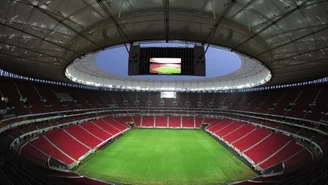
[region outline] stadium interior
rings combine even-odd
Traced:
[[[140,0],[2,0],[0,7],[0,185],[81,185],[168,184],[203,185],[210,184],[249,185],[286,184],[291,185],[326,184],[328,179],[328,65],[327,61],[328,45],[328,1],[321,0]],[[143,49],[147,55],[139,51],[147,46],[157,47],[155,55],[152,48]],[[140,74],[139,66],[145,66],[146,76]],[[165,47],[169,48],[171,54],[166,57]]]

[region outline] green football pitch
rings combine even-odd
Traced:
[[[157,72],[167,74],[181,74],[181,69],[180,69],[173,67],[160,67],[156,69]]]
[[[157,129],[133,129],[123,134],[125,135],[103,150],[97,152],[85,160],[76,170],[79,174],[105,180],[106,181],[128,184],[159,185],[190,185],[221,184],[248,179],[257,175],[234,155],[205,132],[201,130],[179,130]]]

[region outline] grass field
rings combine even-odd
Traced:
[[[255,177],[255,173],[229,151],[212,138],[202,130],[177,130],[155,129],[132,129],[126,133],[121,138],[105,149],[97,152],[88,159],[80,166],[75,170],[80,174],[114,182],[130,184],[157,185],[189,185],[193,184],[197,185],[214,184],[218,184],[247,179]]]
[[[158,67],[160,68],[156,68],[156,71],[163,74],[181,74],[181,69],[173,67]]]

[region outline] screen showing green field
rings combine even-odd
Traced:
[[[177,75],[181,74],[181,58],[150,58],[150,69],[149,67],[150,74],[158,74],[173,75]]]

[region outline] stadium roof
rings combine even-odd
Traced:
[[[245,54],[262,62],[271,70],[273,76],[268,85],[290,83],[316,79],[327,76],[328,64],[328,2],[324,0],[186,0],[38,0],[1,0],[0,5],[0,68],[19,74],[27,76],[58,81],[69,81],[65,76],[65,68],[78,57],[90,52],[100,50],[118,44],[149,40],[184,40],[223,46],[239,53]]]
[[[67,67],[65,73],[66,77],[73,81],[81,84],[102,87],[117,89],[119,89],[153,91],[202,91],[212,92],[226,90],[251,88],[264,84],[270,80],[272,76],[269,70],[260,62],[243,55],[233,52],[224,50],[217,47],[209,46],[208,50],[205,55],[206,59],[206,76],[198,77],[194,76],[174,75],[169,76],[165,75],[148,75],[128,76],[127,65],[128,67],[128,54],[126,51],[124,46],[119,47],[109,48],[104,51],[93,52],[77,59]],[[105,70],[97,64],[102,55],[106,55],[108,53],[115,53],[111,56],[107,55],[102,62],[106,64],[112,70]],[[232,71],[224,67],[223,63],[228,63],[229,67],[233,67],[237,61],[240,65]],[[124,70],[120,70],[115,68],[125,63]],[[176,43],[165,43],[169,48],[178,44]],[[123,54],[118,50],[124,50]],[[140,46],[149,46],[143,44]],[[220,73],[226,73],[221,76]],[[164,44],[159,43],[157,44],[160,45]]]

